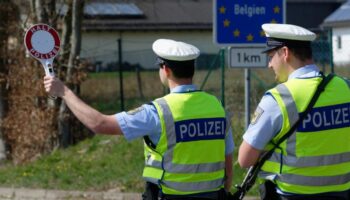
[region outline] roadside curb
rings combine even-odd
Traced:
[[[52,190],[37,189],[17,188],[0,188],[0,200],[137,200],[141,199],[141,194],[137,193],[123,193],[112,191],[101,192],[79,191],[74,191]]]
[[[0,188],[0,200],[141,200],[141,193],[122,193],[119,191],[115,191],[111,190],[111,191],[98,192],[94,191],[75,191],[53,190],[38,189],[16,188]],[[244,200],[257,200],[260,198],[254,197],[245,197]]]

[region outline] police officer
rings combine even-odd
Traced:
[[[182,42],[166,39],[159,39],[154,42],[152,48],[157,57],[157,62],[161,83],[170,88],[170,94],[142,106],[132,111],[118,113],[114,115],[104,115],[87,105],[81,100],[57,78],[47,76],[43,79],[46,90],[50,95],[61,97],[79,120],[90,129],[96,133],[116,135],[124,135],[128,141],[143,137],[145,145],[145,165],[143,176],[146,181],[146,188],[142,199],[218,199],[224,189],[229,190],[231,186],[232,176],[232,154],[234,147],[232,134],[229,121],[219,99],[200,90],[191,82],[194,74],[195,59],[199,56],[200,52],[195,46]]]
[[[261,191],[266,194],[272,196],[271,191],[278,193],[275,197],[261,197],[267,199],[309,200],[307,199],[349,199],[350,177],[350,86],[349,81],[336,76],[331,81],[318,99],[315,105],[292,135],[280,145],[262,167],[259,176],[265,181],[261,188],[271,192]],[[267,36],[267,48],[264,52],[269,57],[268,67],[274,71],[276,81],[282,83],[267,91],[259,103],[252,120],[243,137],[243,141],[240,147],[238,160],[241,167],[249,167],[255,164],[263,151],[267,150],[285,134],[298,119],[300,115],[306,108],[320,82],[324,77],[317,66],[313,63],[312,58],[311,42],[316,38],[315,34],[304,28],[298,26],[286,24],[263,24],[262,28]]]

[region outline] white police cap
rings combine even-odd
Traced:
[[[316,38],[316,34],[302,27],[294,25],[288,24],[264,24],[263,23],[262,28],[265,32],[266,36],[269,37],[275,38],[292,40],[305,41],[312,41]]]
[[[152,48],[155,54],[161,58],[172,61],[187,61],[196,59],[199,55],[200,53],[199,49],[194,46],[193,45],[178,41],[167,39],[158,39],[153,43]]]
[[[306,45],[304,46],[310,45],[311,41],[315,40],[316,36],[316,34],[302,27],[296,25],[286,24],[275,24],[267,23],[269,24],[264,24],[262,25],[262,29],[263,29],[267,38],[267,49],[263,52],[266,52],[275,48],[283,46],[301,46]]]

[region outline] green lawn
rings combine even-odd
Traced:
[[[77,145],[64,149],[55,150],[51,155],[44,156],[40,159],[32,163],[20,166],[14,166],[10,163],[3,165],[0,170],[0,185],[6,187],[18,187],[39,188],[52,189],[75,190],[105,190],[113,188],[118,188],[123,191],[141,191],[143,186],[141,175],[143,166],[143,149],[141,140],[128,143],[121,137],[109,136],[95,136],[94,138],[85,140]]]
[[[143,188],[142,172],[143,166],[143,145],[141,140],[137,140],[133,142],[126,142],[123,137],[107,136],[99,135],[84,141],[75,146],[64,149],[55,150],[52,154],[45,156],[38,160],[30,164],[14,166],[12,163],[7,163],[0,168],[0,186],[5,187],[17,187],[53,189],[66,190],[80,190],[87,191],[91,190],[98,191],[116,188],[128,192],[141,192]],[[243,178],[245,170],[240,169],[236,162],[234,168],[234,184],[240,183]],[[255,190],[252,194],[256,194]]]

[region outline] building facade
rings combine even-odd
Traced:
[[[154,40],[161,38],[166,38],[184,41],[192,44],[196,46],[201,50],[202,56],[212,56],[217,54],[221,47],[213,43],[212,23],[213,19],[213,0],[126,0],[122,1],[110,0],[91,0],[85,4],[82,39],[81,57],[97,65],[97,70],[103,70],[108,69],[113,66],[118,62],[118,41],[120,38],[122,50],[122,61],[131,65],[138,65],[143,68],[148,69],[154,68],[155,56],[150,48]],[[287,17],[286,22],[303,26],[310,29],[320,31],[319,25],[322,23],[323,19],[339,7],[344,0],[287,0]],[[304,10],[312,10],[312,12],[307,12]]]

